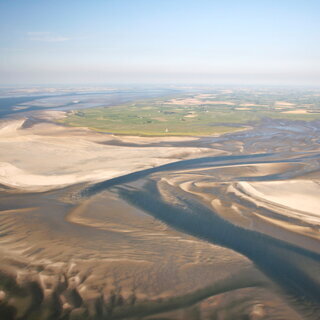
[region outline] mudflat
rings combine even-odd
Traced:
[[[320,265],[318,200],[320,175],[319,165],[320,137],[319,120],[266,119],[245,124],[240,132],[199,137],[179,136],[140,136],[107,134],[84,127],[66,126],[56,122],[67,117],[66,111],[48,110],[21,114],[1,120],[0,127],[0,236],[1,265],[0,270],[0,313],[8,319],[225,319],[317,319],[319,312]],[[254,109],[255,104],[250,101],[225,100],[218,94],[205,93],[196,99],[213,99],[211,105],[220,107],[220,102],[233,101],[225,106],[235,108],[241,104]],[[194,99],[184,97],[166,99],[171,103],[179,105],[199,103]],[[294,109],[293,102],[277,99],[276,107]],[[195,119],[191,112],[187,119]]]

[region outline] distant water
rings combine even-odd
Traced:
[[[12,108],[20,104],[46,98],[53,97],[51,96],[25,96],[23,97],[14,97],[0,98],[0,118],[3,117],[7,116],[7,115],[16,113],[29,111],[34,110],[40,108],[34,107],[28,107],[24,109],[19,110],[15,110]]]
[[[109,92],[93,92],[79,93],[75,92],[56,95],[42,95],[32,96],[8,97],[0,98],[0,118],[13,114],[25,113],[26,112],[38,110],[72,110],[103,106],[108,106],[126,103],[132,101],[148,98],[160,97],[165,95],[180,92],[177,90],[160,89],[158,90],[120,90]],[[56,107],[36,106],[32,106],[32,102],[42,99],[58,98],[60,97],[70,97],[70,101],[66,102],[64,105],[60,105]],[[86,103],[82,104],[73,103],[72,100],[83,97],[86,96]],[[103,102],[90,102],[90,97],[95,98],[93,97],[103,96]],[[22,109],[14,109],[22,104],[30,102],[31,104]]]

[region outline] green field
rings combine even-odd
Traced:
[[[238,103],[233,105],[223,104],[210,104],[210,100],[207,98],[197,104],[193,103],[181,103],[182,98],[180,97],[177,103],[173,103],[177,100],[151,100],[118,106],[93,108],[77,111],[68,112],[67,117],[58,121],[64,124],[71,126],[84,127],[99,131],[117,134],[132,135],[155,136],[204,136],[222,133],[232,132],[244,129],[246,124],[258,121],[264,118],[279,118],[295,120],[307,120],[320,119],[320,113],[311,113],[299,114],[283,113],[283,109],[278,110],[271,105],[253,105],[248,108],[241,108]],[[292,106],[284,110],[295,110]]]

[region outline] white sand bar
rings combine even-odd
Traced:
[[[238,187],[247,194],[257,199],[274,203],[292,209],[308,213],[314,216],[320,217],[320,181],[302,180],[290,180],[288,181],[278,181],[256,182],[242,182],[238,183]]]

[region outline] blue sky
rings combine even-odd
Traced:
[[[285,84],[320,85],[320,1],[306,0],[263,0],[257,1],[211,0],[25,0],[0,0],[0,84],[127,83],[174,83],[239,84]]]

